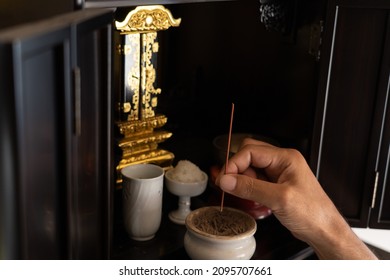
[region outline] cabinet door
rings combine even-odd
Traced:
[[[384,50],[387,50],[383,53],[382,60],[382,65],[379,77],[378,90],[381,94],[378,99],[378,103],[383,104],[384,110],[384,114],[380,111],[377,112],[375,123],[381,124],[379,130],[381,135],[380,142],[378,146],[376,169],[376,181],[371,202],[371,209],[372,207],[369,223],[369,227],[374,228],[390,228],[390,171],[389,167],[390,161],[390,103],[389,105],[390,92],[390,17],[388,17],[386,26],[387,26],[385,39]]]
[[[77,51],[73,61],[73,73],[75,81],[74,100],[73,99],[74,109],[73,154],[72,165],[74,176],[71,195],[72,215],[72,239],[73,257],[78,259],[105,258],[109,256],[109,243],[111,227],[110,213],[111,201],[111,182],[113,171],[111,157],[111,99],[111,31],[112,15],[109,13],[102,16],[93,18],[77,24],[73,30],[75,35],[73,42]]]
[[[7,96],[6,103],[1,102],[3,107],[7,107],[6,111],[2,113],[10,123],[6,131],[2,131],[2,148],[6,151],[5,143],[12,143],[12,149],[8,150],[9,156],[2,162],[1,169],[8,168],[8,176],[13,178],[13,182],[7,182],[2,188],[7,188],[9,208],[14,212],[12,229],[3,228],[8,234],[13,234],[14,242],[10,254],[17,258],[32,259],[63,258],[67,256],[66,241],[68,236],[67,221],[67,206],[66,202],[67,190],[71,183],[71,173],[66,168],[70,160],[69,156],[71,151],[69,137],[70,128],[66,116],[69,112],[70,82],[69,78],[70,66],[70,29],[58,28],[54,31],[43,34],[33,27],[30,31],[23,28],[14,29],[1,35],[2,45],[2,64],[4,83],[1,89],[1,96]]]
[[[323,187],[352,226],[361,227],[367,227],[371,209],[371,203],[375,181],[377,166],[378,150],[381,139],[382,118],[385,108],[384,100],[386,92],[380,81],[385,62],[383,59],[388,51],[385,47],[387,31],[388,10],[383,6],[385,1],[330,1],[324,39],[323,54],[321,60],[322,65],[318,104],[317,119],[313,141],[312,166]]]
[[[102,258],[107,256],[109,206],[107,202],[110,188],[108,176],[109,140],[110,92],[108,88],[110,72],[109,60],[111,11],[79,11],[45,21],[5,30],[0,33],[1,82],[0,86],[1,126],[0,147],[3,152],[0,158],[1,174],[8,174],[1,178],[1,189],[2,216],[0,228],[2,235],[1,244],[6,249],[1,256],[5,258],[41,259],[84,258]],[[92,47],[85,50],[85,56],[78,57],[78,49],[90,42]],[[80,77],[81,70],[92,73],[90,77]],[[86,232],[94,231],[94,237],[87,236]],[[87,150],[85,142],[89,140],[91,149]],[[83,187],[88,190],[89,196],[85,196]],[[92,55],[95,61],[89,65]],[[86,254],[87,248],[94,248]],[[92,100],[87,105],[86,99]],[[85,216],[90,218],[87,223]]]

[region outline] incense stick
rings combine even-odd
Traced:
[[[225,174],[227,174],[227,168],[230,152],[231,141],[232,127],[233,123],[234,107],[234,103],[232,103],[231,113],[229,130],[227,147],[225,165]],[[221,213],[223,211],[224,201],[224,196],[225,192],[223,191],[222,190],[221,204],[220,209]]]

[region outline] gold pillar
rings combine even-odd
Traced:
[[[171,152],[158,148],[158,144],[171,137],[172,133],[160,129],[167,123],[167,117],[156,113],[158,102],[158,97],[161,93],[161,89],[155,87],[156,77],[156,65],[159,46],[157,32],[179,26],[181,19],[174,19],[169,10],[159,4],[152,6],[140,6],[129,12],[123,22],[115,21],[115,27],[119,33],[116,40],[116,66],[118,102],[117,110],[118,110],[116,126],[118,131],[117,146],[119,156],[117,167],[117,183],[119,187],[122,180],[120,172],[123,167],[133,164],[144,163],[153,163],[167,168],[171,166],[174,156]]]

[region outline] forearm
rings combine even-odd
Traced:
[[[337,223],[337,227],[332,231],[321,232],[319,237],[309,243],[312,247],[320,259],[337,260],[373,260],[377,258],[373,253],[356,235],[345,221],[341,221]]]

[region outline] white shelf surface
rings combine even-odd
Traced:
[[[363,228],[352,228],[353,230],[360,239],[365,242],[369,244],[385,251],[390,252],[390,230],[377,229]]]

